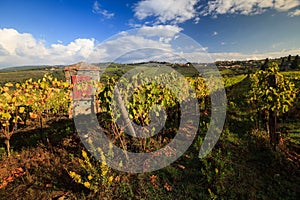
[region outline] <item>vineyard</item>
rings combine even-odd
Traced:
[[[300,194],[299,152],[300,144],[300,123],[298,122],[300,106],[300,75],[299,71],[279,72],[277,63],[271,63],[266,69],[253,72],[242,71],[238,74],[221,70],[227,97],[227,114],[225,124],[220,138],[213,150],[204,158],[198,158],[200,148],[211,121],[213,106],[210,96],[222,89],[222,84],[212,77],[197,77],[189,73],[185,78],[177,72],[165,74],[151,74],[145,69],[130,78],[130,85],[127,80],[121,77],[126,71],[108,70],[99,81],[90,81],[87,86],[83,83],[72,84],[52,75],[46,74],[39,78],[22,81],[3,82],[0,89],[0,196],[7,199],[177,199],[296,199]],[[192,102],[189,97],[195,98],[201,116],[196,129],[197,134],[193,143],[185,153],[171,165],[157,171],[135,174],[120,172],[108,166],[108,158],[118,157],[113,152],[105,153],[101,148],[95,149],[101,162],[93,157],[84,147],[82,138],[78,134],[71,114],[76,106],[74,99],[79,91],[82,96],[92,98],[97,121],[102,128],[111,145],[115,145],[129,152],[151,152],[166,146],[175,138],[180,126],[180,121],[184,113],[182,102]],[[127,127],[127,120],[142,128],[142,134],[152,136],[145,138],[134,137],[136,128]],[[114,98],[116,85],[126,108],[119,108],[120,100]],[[187,126],[184,134],[188,135],[193,129]],[[128,120],[121,109],[127,109]],[[96,144],[92,139],[87,138],[87,143]],[[151,124],[155,124],[154,128],[146,128]],[[155,121],[153,116],[162,120]],[[95,90],[88,89],[91,85]]]

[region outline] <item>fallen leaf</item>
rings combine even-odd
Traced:
[[[155,175],[151,175],[150,177],[150,181],[154,188],[158,188],[158,186],[156,182],[156,180],[157,176]]]
[[[0,186],[0,190],[1,189],[7,186],[8,182],[4,181]]]
[[[166,190],[167,191],[172,191],[172,186],[170,186],[167,182],[166,184],[165,182],[164,187]]]
[[[179,168],[183,170],[185,169],[185,166],[181,165],[178,165]]]
[[[13,181],[13,177],[12,176],[8,176],[3,179],[3,180],[7,182],[12,182]]]

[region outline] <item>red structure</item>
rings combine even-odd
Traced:
[[[93,96],[92,89],[93,89],[91,85],[90,85],[92,78],[91,76],[77,75],[75,75],[71,77],[71,81],[73,85],[74,83],[73,94],[73,100],[77,100],[92,99],[92,94]]]
[[[97,112],[97,106],[98,104],[95,99],[94,90],[92,83],[92,81],[99,81],[99,72],[100,68],[96,66],[81,62],[76,64],[64,67],[64,71],[66,80],[73,85],[72,97],[73,101],[73,107],[69,113],[69,117],[78,114],[87,114],[93,112]]]

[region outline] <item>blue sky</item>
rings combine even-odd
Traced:
[[[46,64],[69,64],[80,61],[89,60],[93,56],[98,58],[92,61],[107,61],[129,50],[133,50],[133,46],[140,47],[167,48],[172,51],[174,49],[170,42],[176,39],[178,34],[183,34],[198,42],[213,60],[222,60],[251,59],[269,57],[276,57],[300,54],[300,0],[163,0],[135,0],[123,1],[99,0],[0,0],[0,68],[19,65]],[[123,34],[134,28],[142,30],[148,30],[147,36],[157,33],[156,41],[152,38],[140,38],[145,36],[135,36],[136,32],[129,34]],[[121,35],[112,39],[119,42],[110,41],[103,46],[103,41],[117,34]]]

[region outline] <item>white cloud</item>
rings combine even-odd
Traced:
[[[275,0],[274,7],[276,10],[281,11],[287,11],[296,7],[300,5],[300,1],[298,0]]]
[[[53,44],[49,47],[46,46],[44,41],[35,39],[31,34],[27,33],[20,33],[14,29],[7,29],[3,28],[5,29],[0,29],[0,68],[5,67],[21,65],[30,65],[53,64],[68,64],[73,62],[77,62],[88,57],[91,52],[92,54],[95,44],[95,39],[77,39],[67,45],[59,44]]]
[[[214,31],[212,35],[215,36],[219,35],[218,34],[218,32]]]
[[[149,20],[144,23],[161,24],[179,24],[184,22],[188,20],[193,20],[196,25],[200,22],[200,15],[205,16],[210,15],[216,18],[218,15],[227,14],[254,15],[261,14],[270,9],[274,9],[280,12],[284,12],[289,11],[296,8],[300,5],[300,0],[209,0],[206,2],[199,0],[166,0],[162,2],[161,0],[140,0],[135,4],[133,9],[135,17],[140,20]],[[295,16],[299,13],[295,12],[296,15],[292,13],[288,14],[291,16]]]
[[[158,37],[160,42],[168,43],[175,38],[177,34],[181,32],[183,29],[175,25],[156,25],[152,26],[143,26],[138,30],[137,35],[138,35],[146,37]]]
[[[97,14],[101,14],[102,15],[106,18],[109,19],[113,17],[114,15],[115,14],[104,9],[102,9],[100,3],[97,1],[95,1],[93,5],[93,13]]]
[[[291,12],[290,11],[288,15],[291,17],[300,16],[300,9],[297,9]]]
[[[1,57],[1,56],[5,56],[9,55],[9,53],[0,43],[0,59]]]
[[[201,14],[205,16],[207,15],[211,15],[215,16],[223,14],[233,14],[250,15],[261,14],[267,10],[268,9],[275,9],[280,12],[289,10],[295,8],[300,5],[300,1],[298,0],[212,0],[208,2],[207,6],[206,6],[202,9]]]
[[[27,33],[19,34],[16,30],[12,29],[7,29],[3,28],[5,29],[0,29],[0,44],[4,50],[5,49],[10,55],[14,55],[31,54],[33,55],[39,53],[37,54],[45,55],[47,54],[42,40],[38,41],[34,39],[32,35]]]
[[[62,56],[62,58],[65,57],[72,57],[85,59],[89,57],[89,55],[93,52],[95,43],[94,39],[76,39],[76,40],[72,42],[65,46],[66,45],[58,44],[52,44],[51,46],[52,48],[48,51],[53,55],[57,55],[58,57]]]
[[[178,33],[183,30],[183,29],[175,25],[156,25],[152,26],[142,26],[138,31],[138,35],[141,35],[149,37],[153,37],[157,36],[162,37],[173,37]]]
[[[140,28],[142,25],[143,24],[137,23],[134,19],[130,19],[127,24],[129,27],[136,28]]]
[[[194,22],[196,24],[198,24],[200,21],[200,17],[196,16],[198,17],[195,17]]]
[[[158,23],[166,23],[171,22],[169,23],[175,24],[182,23],[195,17],[197,12],[196,11],[195,6],[198,1],[199,0],[163,0],[165,1],[157,0],[142,0],[137,3],[134,8],[135,15],[139,20],[143,20],[149,17],[155,17]]]
[[[163,1],[159,0],[140,0],[135,4],[133,8],[135,17],[139,20],[149,20],[144,23],[161,24],[179,24],[184,22],[188,20],[193,20],[196,25],[200,22],[200,15],[205,16],[210,15],[213,17],[224,14],[254,15],[265,13],[264,12],[271,9],[276,10],[280,12],[284,12],[289,11],[296,8],[300,5],[300,0],[208,0],[207,2],[199,0],[167,0]],[[297,16],[298,12],[294,12],[297,14],[290,13],[289,16]]]
[[[37,63],[42,59],[48,57],[48,52],[44,44],[44,41],[40,40],[36,40],[31,34],[25,33],[20,33],[13,29],[7,29],[3,28],[5,29],[0,29],[0,67],[18,65],[25,63],[29,64]]]

